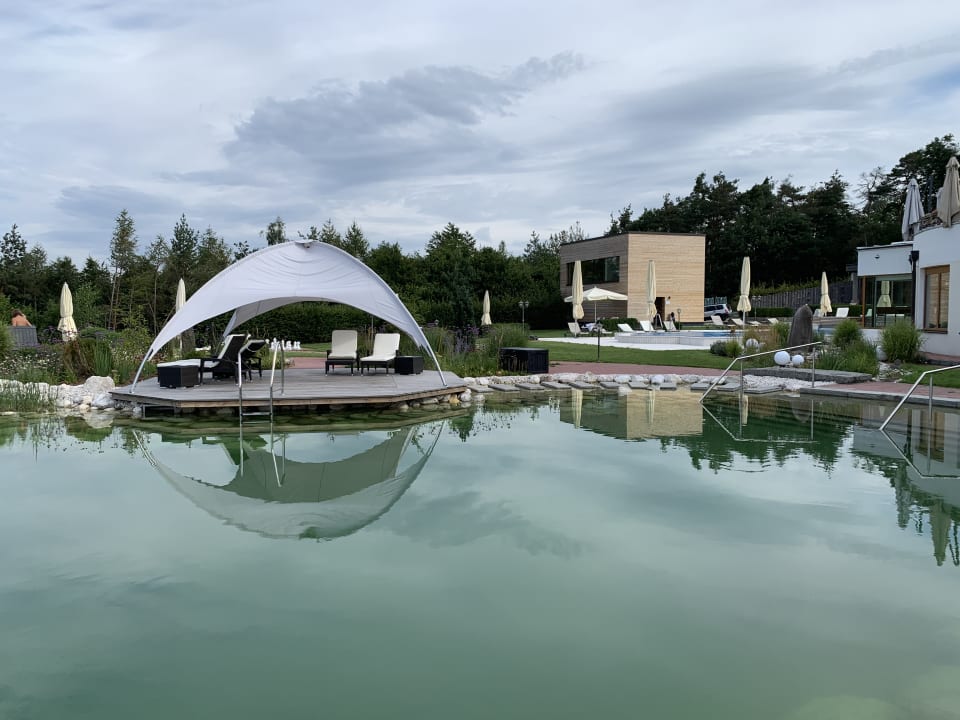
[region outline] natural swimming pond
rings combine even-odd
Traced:
[[[81,420],[0,418],[0,718],[637,718],[946,718],[960,715],[960,556],[958,552],[960,423],[956,414],[917,406],[897,419],[889,441],[874,429],[890,408],[802,397],[719,397],[704,413],[696,395],[681,391],[559,395],[485,406],[440,420],[382,416],[359,431],[356,417],[308,429],[300,419],[268,427],[162,421],[96,429]]]

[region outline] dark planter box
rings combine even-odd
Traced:
[[[396,356],[394,360],[394,370],[396,374],[419,374],[423,372],[423,356]]]
[[[549,372],[548,349],[509,347],[504,347],[499,350],[498,366],[502,370],[530,374],[535,373],[539,374]]]
[[[170,388],[183,387],[191,387],[199,384],[199,367],[195,365],[167,365],[167,366],[157,366],[158,377],[158,381],[161,386]]]

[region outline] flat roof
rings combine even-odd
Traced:
[[[605,239],[619,237],[634,235],[655,236],[673,236],[696,237],[707,237],[702,233],[670,232],[648,231],[631,231],[624,233],[619,233],[615,235],[607,235],[599,236],[566,242],[561,245],[561,247],[569,245],[588,242]]]

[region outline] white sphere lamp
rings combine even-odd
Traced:
[[[774,360],[776,364],[780,366],[784,366],[789,365],[791,361],[790,355],[786,350],[782,350],[777,352],[774,356]]]
[[[803,365],[805,360],[803,356],[799,354],[795,354],[791,359],[792,364],[796,367],[799,367]]]

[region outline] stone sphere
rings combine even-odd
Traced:
[[[758,340],[754,338],[748,338],[745,343],[745,347],[752,350],[756,350],[761,346]]]
[[[782,350],[777,352],[774,356],[774,360],[777,365],[784,366],[788,365],[791,361],[790,355],[786,350]]]
[[[793,366],[800,367],[804,362],[804,357],[799,354],[795,354],[791,359]]]

